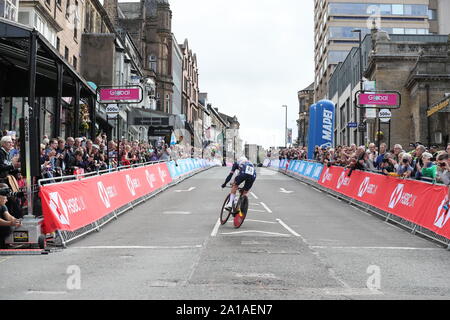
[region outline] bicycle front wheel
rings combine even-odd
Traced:
[[[221,225],[225,225],[227,222],[231,214],[231,210],[229,211],[225,209],[226,204],[228,203],[230,199],[230,195],[228,195],[223,204],[221,211],[220,219]]]
[[[234,220],[234,225],[236,229],[240,228],[244,222],[247,214],[249,202],[247,196],[241,196],[241,197],[238,202],[237,207],[238,208],[237,213]]]

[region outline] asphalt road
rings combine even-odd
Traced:
[[[272,299],[276,300],[319,299],[450,299],[450,253],[436,244],[409,233],[291,178],[267,169],[258,169],[258,177],[250,196],[250,209],[247,219],[241,229],[235,230],[231,224],[218,227],[219,211],[227,192],[219,187],[228,173],[228,168],[215,168],[197,175],[162,193],[107,225],[103,229],[73,243],[66,249],[43,256],[0,256],[0,299],[155,299],[159,300],[210,299]]]

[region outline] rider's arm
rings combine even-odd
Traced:
[[[222,187],[225,187],[231,180],[233,176],[234,172],[232,170],[229,175],[227,177],[224,184],[223,183]]]

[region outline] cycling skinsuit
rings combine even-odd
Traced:
[[[244,191],[248,191],[252,188],[253,184],[256,179],[256,171],[252,163],[250,162],[245,162],[240,164],[240,166],[237,162],[233,164],[233,165],[231,173],[233,174],[236,170],[239,170],[239,172],[235,179],[235,183],[238,185],[242,184],[245,180],[245,184],[243,189]]]

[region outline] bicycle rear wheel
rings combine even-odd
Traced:
[[[225,209],[224,209],[226,205],[229,201],[230,199],[230,195],[228,195],[223,204],[221,211],[220,219],[221,225],[225,225],[227,222],[231,214],[231,210],[229,211]]]

